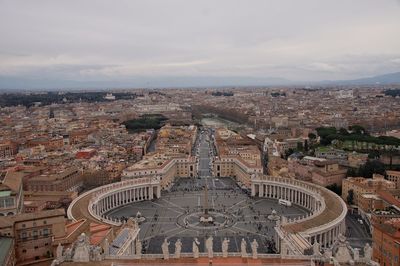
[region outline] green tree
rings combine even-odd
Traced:
[[[366,164],[365,164],[361,166],[360,167],[358,171],[359,176],[361,176],[367,178],[372,178],[373,174],[380,174],[384,175],[385,173],[385,168],[383,163],[377,160],[370,160],[372,161],[367,161]]]
[[[355,204],[354,203],[354,192],[351,188],[348,192],[347,199],[346,199],[348,204],[351,205]]]
[[[349,135],[349,132],[344,128],[340,128],[339,131],[340,134],[343,135]]]
[[[313,133],[309,133],[308,136],[308,137],[310,140],[314,140],[318,137]]]
[[[340,196],[342,193],[342,187],[337,185],[336,183],[333,184],[326,187],[326,188],[332,191],[338,195]]]

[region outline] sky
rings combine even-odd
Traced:
[[[282,78],[294,81],[309,81],[351,79],[400,71],[400,0],[202,0],[145,0],[141,1],[129,0],[37,0],[33,1],[11,0],[0,0],[0,79],[19,79],[30,78],[55,81],[90,81],[145,80],[182,77],[196,84],[195,77],[230,78],[250,77],[255,78]]]

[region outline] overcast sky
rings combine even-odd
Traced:
[[[24,1],[14,0],[0,0],[0,76],[33,77],[49,79],[86,80],[106,80],[127,79],[138,76],[153,77],[175,76],[190,77],[208,76],[219,77],[280,77],[292,80],[348,79],[400,71],[400,0],[252,0],[200,0],[196,1],[184,0],[103,1],[99,0],[47,0]]]

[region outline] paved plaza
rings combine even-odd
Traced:
[[[250,243],[255,238],[259,244],[259,253],[274,253],[275,249],[273,239],[275,222],[268,219],[273,209],[280,215],[292,218],[306,215],[308,210],[296,205],[289,207],[279,205],[276,199],[251,198],[248,192],[240,189],[232,179],[228,178],[190,178],[178,179],[169,192],[163,192],[161,198],[151,201],[140,202],[127,205],[112,211],[106,215],[113,217],[124,218],[136,216],[138,212],[145,217],[145,221],[140,225],[141,230],[139,236],[143,243],[143,252],[148,254],[161,253],[161,244],[166,237],[170,243],[170,252],[174,252],[174,243],[179,237],[183,243],[182,252],[191,252],[193,238],[197,237],[200,242],[200,253],[205,251],[204,243],[206,238],[212,234],[214,241],[214,251],[221,252],[222,240],[226,237],[230,240],[228,252],[240,252],[240,245],[242,238],[246,239],[248,252],[251,252]],[[208,208],[210,216],[214,219],[213,223],[205,225],[200,222],[200,217],[204,214],[205,198],[205,184],[207,184],[208,192]]]

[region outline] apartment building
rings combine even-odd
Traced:
[[[354,205],[359,205],[360,197],[364,194],[375,194],[379,190],[386,190],[395,189],[395,183],[391,181],[384,179],[383,175],[374,174],[372,179],[361,177],[350,177],[343,180],[342,185],[342,197],[347,203],[347,198],[351,189],[354,196],[353,201]]]
[[[48,257],[52,257],[55,252],[52,244],[53,238],[61,238],[65,236],[66,232],[66,221],[64,217],[65,213],[64,209],[58,209],[54,210],[49,210],[36,213],[25,213],[12,216],[0,217],[0,235],[14,238],[15,242],[15,252],[18,262],[39,260]]]
[[[14,172],[8,171],[0,175],[0,216],[5,216],[14,215],[22,212],[23,208],[23,184],[22,182],[23,174],[19,172]]]

